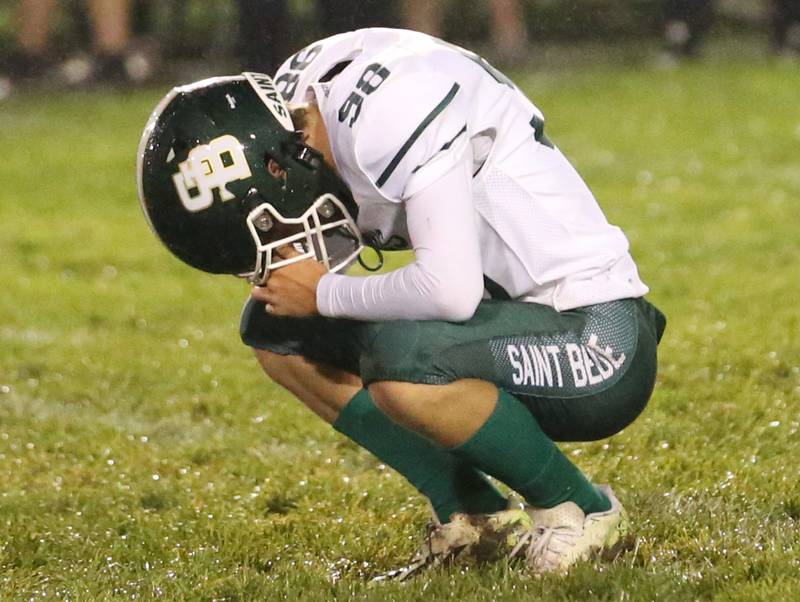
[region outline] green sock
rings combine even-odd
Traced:
[[[551,439],[544,434],[535,418],[521,402],[508,393],[501,391],[494,411],[487,421],[471,439],[453,450],[482,470],[507,484],[525,498],[528,503],[538,507],[549,508],[566,501],[574,501],[586,514],[610,509],[610,503],[563,454]]]
[[[341,411],[333,427],[375,455],[380,460],[400,473],[418,490],[429,499],[439,520],[444,523],[449,521],[451,515],[456,512],[475,513],[490,513],[505,509],[508,501],[488,480],[481,472],[473,468],[468,461],[393,422],[375,405],[366,389],[362,389]]]

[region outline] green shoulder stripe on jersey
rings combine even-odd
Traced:
[[[442,152],[448,150],[459,137],[467,131],[467,125],[465,124],[462,128],[452,139],[448,141],[433,155],[421,164],[414,168],[415,169],[411,173],[415,173],[426,165]]]
[[[419,125],[393,158],[376,182],[378,189],[383,186],[392,174],[407,153],[422,133],[430,124],[450,103],[460,88],[459,83],[454,83],[447,95],[444,98],[425,118]]]

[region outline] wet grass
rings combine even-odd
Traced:
[[[141,127],[161,92],[15,96],[0,105],[0,372],[0,599],[385,600],[427,599],[502,600],[791,600],[800,586],[800,472],[798,468],[800,387],[798,198],[800,194],[800,118],[797,109],[800,69],[746,56],[666,72],[605,66],[569,73],[546,71],[517,78],[549,117],[548,133],[578,165],[612,221],[626,229],[652,298],[671,319],[661,350],[660,382],[650,406],[638,422],[608,441],[566,447],[574,460],[598,481],[613,483],[630,512],[637,539],[634,548],[614,562],[586,563],[564,578],[532,579],[505,565],[429,574],[407,585],[369,585],[368,578],[401,562],[411,553],[426,517],[426,506],[400,478],[325,426],[262,376],[237,335],[237,318],[248,289],[237,281],[196,273],[170,258],[146,229],[135,196],[134,153]]]

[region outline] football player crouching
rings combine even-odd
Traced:
[[[430,501],[437,520],[412,562],[396,574],[401,578],[461,555],[521,557],[533,572],[559,571],[621,541],[628,527],[624,509],[610,487],[593,484],[558,448],[555,441],[589,441],[608,437],[630,424],[646,406],[655,382],[657,345],[666,324],[663,316],[648,300],[623,231],[609,224],[589,189],[544,131],[544,116],[512,82],[477,55],[423,34],[392,29],[366,29],[318,41],[288,59],[273,78],[255,73],[213,78],[173,89],[156,108],[143,134],[138,157],[139,197],[151,228],[174,255],[202,271],[246,276],[255,286],[242,314],[241,335],[268,375],[335,428],[399,472]],[[413,249],[414,262],[390,272],[365,276],[346,275],[365,245],[377,250]],[[511,505],[486,476],[500,480],[524,498],[525,505]]]

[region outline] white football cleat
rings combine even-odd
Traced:
[[[611,507],[608,511],[592,513],[587,515],[573,502],[569,501],[548,509],[528,509],[534,526],[516,545],[510,554],[512,558],[524,551],[527,564],[534,573],[565,572],[570,566],[620,542],[628,532],[627,514],[609,486],[605,485],[597,485],[598,489],[610,500]]]

